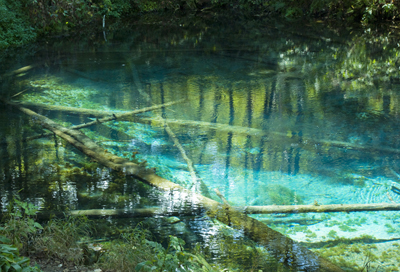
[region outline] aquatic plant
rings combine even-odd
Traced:
[[[267,195],[269,198],[268,203],[279,205],[301,204],[303,203],[302,198],[296,194],[296,192],[286,187],[279,184],[270,184],[263,186],[260,190],[260,195]]]
[[[331,230],[330,232],[329,230],[328,237],[333,238],[337,238],[338,236],[337,237],[337,232],[333,230]]]

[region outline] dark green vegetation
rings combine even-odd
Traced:
[[[34,40],[38,35],[60,33],[67,33],[69,30],[85,26],[91,23],[101,24],[110,20],[123,19],[148,12],[191,13],[210,15],[216,16],[227,11],[260,17],[279,15],[288,18],[316,18],[334,20],[343,20],[360,22],[368,24],[384,20],[396,21],[398,18],[400,5],[398,1],[384,0],[354,0],[350,1],[332,0],[308,0],[302,1],[280,0],[167,0],[163,1],[153,0],[91,0],[87,1],[81,0],[54,0],[50,1],[40,0],[22,0],[18,1],[8,0],[0,0],[0,50],[10,46],[22,45]]]
[[[199,244],[190,251],[185,248],[185,242],[180,238],[170,235],[166,241],[156,242],[154,236],[144,227],[145,223],[140,223],[134,228],[125,228],[121,229],[101,221],[88,220],[85,216],[68,216],[63,219],[54,218],[40,224],[34,220],[37,210],[36,206],[20,201],[18,195],[7,205],[7,211],[2,213],[2,223],[0,229],[0,265],[1,271],[17,272],[22,271],[41,271],[39,266],[30,267],[30,259],[23,256],[31,256],[34,260],[49,259],[54,262],[89,267],[93,269],[97,267],[105,271],[220,271],[224,268],[245,271],[260,268],[266,263],[264,252],[248,241],[233,239],[229,230],[223,231],[213,239],[221,254],[218,261],[211,265],[206,259],[211,260],[210,248],[201,248]],[[112,228],[114,235],[105,239],[101,239],[101,243],[93,239],[94,235],[109,235]],[[270,268],[274,269],[281,266],[278,265]]]

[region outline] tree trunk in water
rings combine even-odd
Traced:
[[[28,109],[15,105],[20,110],[32,117],[33,121],[37,122],[60,137],[67,141],[88,156],[92,157],[100,163],[114,170],[122,172],[127,175],[130,175],[161,190],[171,192],[179,192],[180,199],[186,199],[191,202],[193,207],[200,207],[204,208],[209,216],[218,220],[236,229],[243,231],[247,236],[266,248],[272,256],[285,265],[297,271],[343,271],[342,269],[304,247],[297,242],[266,226],[265,224],[250,217],[232,207],[221,204],[211,199],[195,193],[156,175],[154,170],[146,169],[132,162],[106,152],[99,146],[79,131],[69,129],[57,124],[51,120]]]
[[[212,123],[201,121],[185,120],[169,119],[165,121],[170,125],[189,126],[198,128],[211,129],[239,134],[263,137],[267,137],[270,135],[274,135],[286,138],[289,138],[298,143],[299,137],[295,135],[290,135],[289,137],[287,133],[274,131],[270,131],[254,128],[239,126],[234,126],[226,124]],[[359,145],[347,142],[329,140],[317,139],[313,139],[302,137],[302,142],[301,144],[305,145],[316,144],[336,147],[370,152],[375,151],[389,153],[400,154],[400,149],[393,148],[389,147],[379,146]],[[148,122],[157,123],[161,123],[162,120],[155,118],[146,118],[136,117],[135,122],[145,123]]]

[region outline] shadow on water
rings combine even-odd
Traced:
[[[173,131],[194,166],[196,173],[210,192],[213,199],[220,201],[214,190],[218,188],[231,205],[361,204],[399,201],[400,197],[390,186],[400,180],[398,129],[397,123],[399,100],[398,69],[391,64],[397,62],[397,41],[382,34],[330,26],[321,24],[303,26],[307,31],[282,22],[264,20],[239,22],[176,18],[159,24],[149,24],[137,21],[126,27],[111,26],[104,42],[102,32],[83,39],[77,34],[62,41],[52,40],[24,57],[12,56],[4,59],[2,96],[17,101],[96,110],[111,115],[182,99],[183,103],[136,115],[132,120],[98,123],[82,131],[109,152],[157,170],[157,174],[189,189],[192,178],[189,166],[165,129],[161,116]],[[20,192],[23,198],[48,211],[107,209],[144,209],[172,205],[187,206],[141,182],[104,168],[54,136],[32,140],[27,138],[43,132],[42,128],[12,108],[3,104],[0,110],[0,182],[3,209],[14,193]],[[331,239],[350,239],[367,234],[380,241],[398,237],[398,219],[387,211],[374,215],[369,213],[345,214],[297,214],[284,217],[294,223],[279,223],[278,215],[256,215],[259,220],[272,220],[271,227],[300,242],[322,244]],[[183,237],[190,244],[201,242],[209,245],[209,251],[217,261],[240,259],[219,246],[224,241],[250,243],[244,235],[211,221],[201,212],[195,215],[177,214],[158,215],[144,219],[160,239],[171,233]],[[67,126],[93,121],[100,117],[58,108],[49,110],[39,106],[34,110]],[[345,256],[340,251],[332,260],[351,268],[361,267],[364,259],[355,253]],[[388,269],[399,263],[392,258],[383,259],[383,247],[376,246],[376,254]],[[123,225],[134,225],[144,218],[120,219]],[[376,59],[376,49],[386,47],[380,60]],[[11,74],[14,70],[29,65],[33,67]],[[364,239],[359,247],[367,247],[370,242]],[[249,254],[247,261],[256,255]],[[314,224],[302,224],[308,220]]]

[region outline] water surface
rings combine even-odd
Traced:
[[[191,24],[179,21],[147,24],[135,23],[125,29],[109,30],[82,41],[53,41],[25,58],[11,57],[3,60],[2,74],[30,65],[31,69],[13,76],[3,77],[2,96],[10,99],[15,93],[24,92],[11,99],[17,101],[100,110],[115,114],[173,101],[185,100],[175,105],[138,115],[134,122],[113,121],[81,130],[108,151],[122,157],[135,159],[157,169],[157,174],[190,189],[195,190],[186,162],[159,120],[166,119],[212,198],[220,201],[213,189],[218,189],[232,205],[360,204],[400,202],[399,134],[398,119],[400,100],[397,36],[387,29],[376,31],[370,29],[333,27],[319,23],[315,25],[262,21],[236,22],[197,21]],[[137,208],[174,205],[180,198],[164,195],[139,182],[122,177],[97,164],[63,141],[52,136],[24,142],[27,137],[43,133],[42,129],[13,107],[4,105],[1,109],[0,185],[3,206],[16,191],[45,210]],[[318,248],[330,241],[335,245],[340,237],[347,246],[337,255],[352,262],[347,267],[355,268],[364,264],[366,254],[349,250],[351,245],[371,251],[376,257],[373,266],[386,272],[399,266],[396,254],[399,245],[392,241],[399,238],[399,216],[397,212],[366,212],[358,213],[275,215],[255,215],[272,227],[311,248]],[[207,241],[216,231],[200,216],[166,230],[183,237],[189,242]],[[38,112],[67,126],[80,124],[94,119],[81,114],[33,107]],[[163,234],[163,225],[159,222],[154,225]]]

